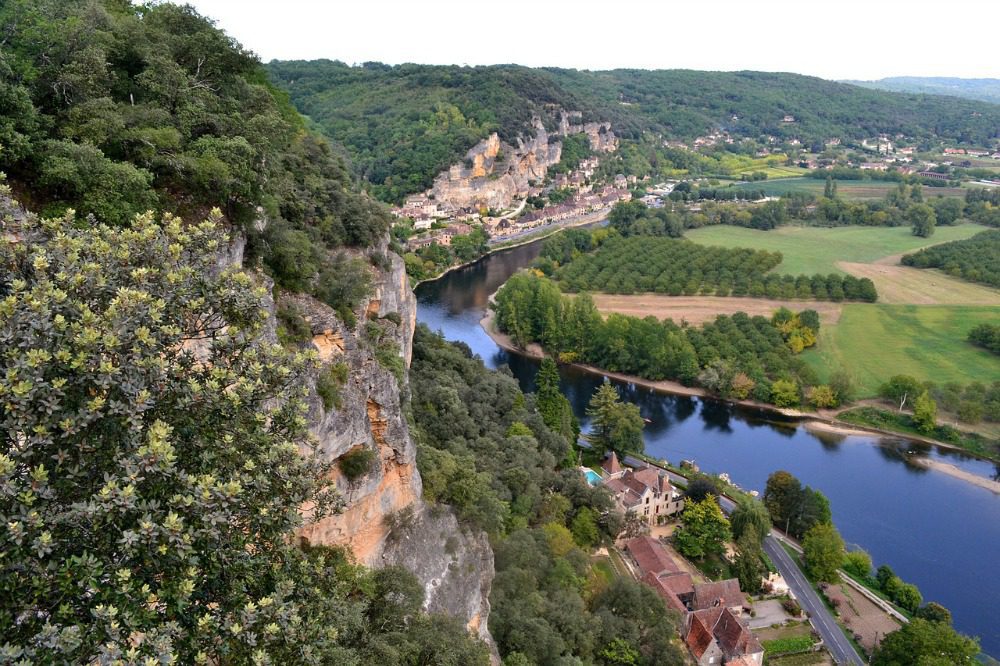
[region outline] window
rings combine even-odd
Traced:
[[[649,504],[650,498],[647,496],[644,503]]]

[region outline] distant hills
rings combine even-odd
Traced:
[[[898,92],[946,95],[1000,104],[1000,79],[992,78],[920,77],[899,76],[901,77],[890,77],[872,81],[864,81],[850,80],[845,83],[871,88]]]
[[[434,174],[460,159],[471,146],[495,130],[509,143],[529,129],[532,116],[540,116],[553,128],[557,109],[582,111],[585,120],[611,121],[616,134],[628,141],[650,133],[666,138],[690,139],[721,128],[738,137],[760,138],[767,135],[800,141],[807,146],[821,146],[825,139],[858,140],[881,133],[902,134],[927,142],[936,141],[982,146],[993,143],[1000,135],[1000,106],[980,102],[882,91],[795,74],[752,72],[710,72],[687,70],[638,70],[588,71],[503,65],[471,67],[368,63],[354,67],[332,60],[270,62],[266,67],[274,83],[288,92],[294,105],[334,141],[344,147],[358,173],[370,183],[374,194],[386,200],[399,200],[404,194],[429,187]]]

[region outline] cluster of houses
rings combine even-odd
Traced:
[[[695,584],[689,572],[685,571],[658,540],[647,535],[627,540],[623,546],[637,577],[661,596],[668,607],[684,615],[682,638],[698,665],[762,666],[764,649],[748,627],[747,618],[751,610],[746,596],[741,590],[737,579]],[[622,466],[613,451],[602,462],[600,479],[595,482],[608,489],[622,513],[638,515],[651,527],[682,511],[684,507],[684,495],[673,487],[665,471],[651,465],[634,469]]]
[[[746,618],[751,610],[737,579],[695,584],[690,574],[683,570],[660,542],[649,536],[641,536],[625,542],[625,549],[642,582],[653,588],[664,600],[668,607],[684,615],[682,638],[697,663],[701,666],[720,664],[730,666],[762,666],[764,651],[762,645],[749,628]]]

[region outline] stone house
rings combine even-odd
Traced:
[[[764,650],[759,640],[755,637],[747,626],[727,608],[720,606],[693,612],[687,615],[685,623],[685,642],[699,666],[719,665],[736,666],[762,666]]]
[[[665,472],[655,467],[649,466],[638,470],[624,469],[620,464],[615,453],[611,453],[602,463],[602,468],[607,474],[601,484],[609,489],[623,513],[634,513],[643,517],[649,525],[654,525],[666,518],[683,510],[683,496],[674,489]]]

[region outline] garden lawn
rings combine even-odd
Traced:
[[[710,226],[686,231],[685,237],[699,244],[781,251],[784,260],[773,271],[788,274],[843,273],[836,265],[837,261],[863,263],[869,263],[888,256],[909,252],[931,245],[968,238],[987,228],[981,225],[963,224],[954,226],[939,226],[930,239],[914,236],[909,227],[874,227],[852,226],[830,228],[806,226],[786,226],[766,231],[723,225]]]
[[[978,323],[1000,321],[1000,306],[934,306],[855,304],[844,304],[838,324],[821,328],[817,347],[802,354],[803,359],[816,370],[822,380],[828,379],[831,373],[842,368],[852,375],[860,397],[875,397],[880,384],[893,375],[906,374],[923,381],[968,383],[974,381],[989,383],[1000,378],[1000,357],[966,342],[968,331]]]

